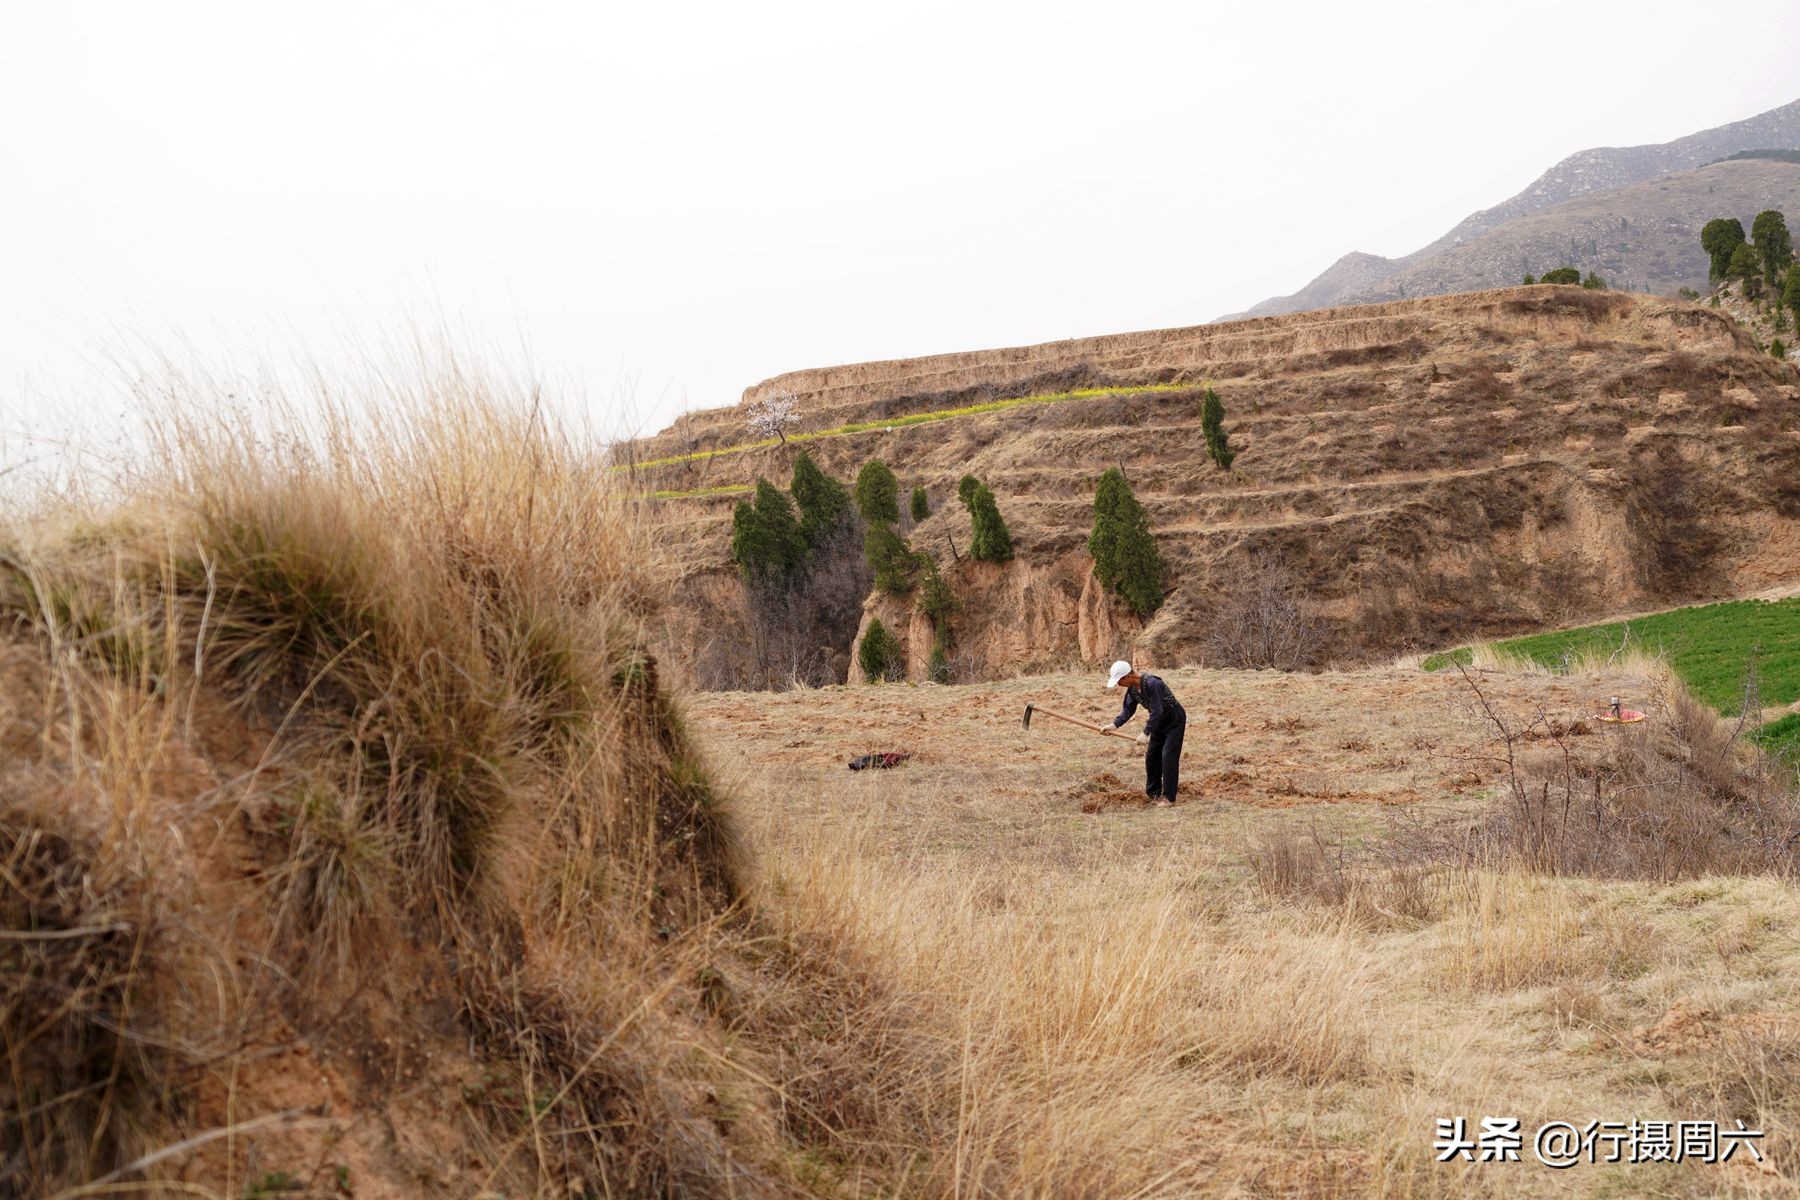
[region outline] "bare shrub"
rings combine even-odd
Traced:
[[[1649,720],[1600,733],[1589,722],[1564,722],[1539,709],[1523,716],[1502,713],[1474,674],[1459,666],[1478,716],[1490,733],[1489,747],[1474,757],[1484,773],[1497,776],[1503,791],[1498,805],[1458,840],[1455,853],[1474,864],[1523,866],[1536,871],[1665,881],[1707,874],[1792,873],[1800,863],[1800,804],[1785,773],[1769,771],[1739,743],[1737,733],[1672,678],[1664,678],[1649,704]]]
[[[1212,665],[1238,668],[1294,670],[1315,664],[1324,644],[1324,626],[1309,612],[1299,580],[1278,558],[1253,553],[1225,587],[1213,608],[1203,651]]]

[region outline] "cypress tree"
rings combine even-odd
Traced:
[[[926,673],[929,680],[939,683],[949,683],[948,651],[954,639],[954,617],[960,613],[960,604],[947,582],[943,579],[935,561],[928,555],[919,555],[921,575],[916,606],[932,625],[934,641]]]
[[[790,489],[799,511],[800,529],[808,549],[814,548],[850,513],[851,501],[849,491],[843,483],[822,471],[807,451],[802,450],[796,458],[793,468]]]
[[[1737,247],[1747,241],[1741,221],[1735,218],[1716,218],[1705,225],[1701,232],[1701,245],[1710,257],[1709,279],[1716,281],[1725,278],[1729,270],[1731,259]]]
[[[971,474],[965,474],[958,483],[957,493],[960,501],[967,507],[971,506],[975,493],[980,486],[979,481]]]
[[[924,487],[920,484],[913,489],[910,502],[910,515],[915,522],[925,520],[930,514],[930,508],[928,496]]]
[[[873,618],[858,650],[858,662],[866,680],[870,682],[882,682],[898,678],[903,667],[899,644],[879,618]]]
[[[857,507],[863,518],[871,526],[885,522],[890,523],[899,521],[898,494],[898,481],[891,469],[878,460],[872,460],[860,470],[855,485],[855,496]]]
[[[1221,469],[1229,470],[1235,458],[1235,452],[1230,448],[1227,435],[1223,427],[1224,411],[1222,402],[1214,390],[1208,386],[1204,395],[1202,409],[1202,427],[1209,454]]]
[[[1761,272],[1761,263],[1753,248],[1746,242],[1738,244],[1731,254],[1725,274],[1727,278],[1748,278]]]
[[[1095,575],[1107,592],[1125,600],[1141,616],[1149,616],[1163,601],[1163,564],[1145,512],[1121,471],[1112,467],[1102,477],[1096,491],[1094,503],[1095,520],[1088,545],[1095,562]]]
[[[952,620],[961,610],[953,591],[943,578],[934,559],[925,554],[919,554],[916,559],[921,573],[917,603],[919,610],[940,633],[949,627]]]
[[[1800,264],[1790,268],[1782,298],[1787,307],[1791,309],[1795,315],[1796,328],[1800,328]]]
[[[1013,558],[1012,542],[1009,531],[999,511],[993,493],[984,485],[978,484],[968,502],[972,520],[972,533],[971,556],[981,561],[1003,562]]]
[[[914,574],[919,564],[919,556],[912,551],[905,538],[886,523],[873,523],[866,528],[864,543],[865,556],[874,573],[874,583],[878,589],[889,594],[900,595],[912,590],[914,586]]]
[[[732,558],[746,578],[751,581],[787,575],[804,561],[807,547],[788,497],[766,479],[758,478],[754,502],[738,501],[733,515]]]
[[[1751,237],[1755,252],[1762,266],[1764,277],[1772,288],[1781,281],[1781,275],[1794,261],[1792,238],[1783,213],[1777,210],[1764,210],[1753,219]]]

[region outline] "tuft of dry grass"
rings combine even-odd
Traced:
[[[107,838],[81,821],[90,811],[76,796],[65,796],[62,812],[15,784],[0,791],[0,1042],[8,1052],[0,1085],[0,1194],[29,1195],[29,1182],[91,1178],[140,1152],[148,1136],[177,1110],[170,1077],[186,1058],[169,1034],[159,972],[169,966],[170,936],[146,878],[124,838]]]
[[[235,1196],[269,1178],[367,1176],[372,1186],[540,1194],[795,1194],[812,1158],[837,1153],[842,1116],[821,1103],[808,1123],[779,1117],[811,1079],[783,1055],[779,1028],[734,1036],[719,980],[736,979],[742,1008],[787,985],[763,963],[741,897],[739,846],[724,800],[696,755],[643,634],[659,595],[654,548],[598,447],[550,419],[528,387],[465,363],[264,397],[261,409],[241,410],[203,378],[144,400],[158,413],[155,451],[76,504],[63,497],[29,497],[0,543],[0,1055],[0,1195],[54,1195],[86,1184]],[[814,990],[837,986],[838,960],[814,954]]]

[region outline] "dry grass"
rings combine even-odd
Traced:
[[[898,689],[864,702],[854,723],[835,717],[843,692],[719,699],[701,710],[717,753],[738,764],[759,907],[791,937],[855,957],[882,1003],[906,1009],[907,1057],[882,1060],[882,1096],[913,1098],[865,1128],[870,1139],[923,1137],[899,1116],[954,1112],[957,1155],[918,1166],[923,1194],[1500,1196],[1789,1194],[1786,1175],[1729,1167],[1546,1169],[1531,1161],[1508,1167],[1437,1165],[1430,1145],[1437,1117],[1519,1116],[1528,1130],[1553,1119],[1745,1119],[1767,1125],[1783,1173],[1791,1096],[1779,1043],[1750,1037],[1791,1020],[1786,981],[1800,957],[1779,931],[1800,911],[1792,886],[1778,875],[1705,874],[1682,881],[1590,879],[1436,855],[1416,831],[1464,828],[1505,797],[1433,795],[1405,816],[1371,802],[1272,808],[1205,782],[1221,757],[1255,775],[1300,753],[1342,768],[1422,743],[1437,773],[1495,744],[1456,681],[1427,676],[1280,677],[1183,670],[1170,673],[1207,738],[1188,755],[1197,796],[1171,811],[1083,811],[1068,778],[1099,756],[1089,739],[1008,735],[1023,695],[1076,712],[1099,693],[1091,678],[1050,676],[983,687]],[[1493,675],[1487,686],[1509,711],[1548,709],[1566,722],[1577,693],[1643,690],[1644,680]],[[1730,1059],[1640,1034],[1699,1003],[1747,1038]],[[872,741],[918,752],[906,768],[870,780],[845,773],[841,759]],[[844,1053],[879,1054],[850,1024],[828,1037]]]
[[[759,965],[761,936],[740,904],[736,835],[644,648],[643,623],[657,602],[653,552],[598,449],[547,419],[527,386],[462,365],[282,396],[241,414],[207,384],[144,399],[159,412],[155,452],[90,491],[96,500],[26,496],[0,542],[0,1196],[153,1193],[236,1196],[281,1179],[323,1195],[351,1180],[359,1195],[458,1194],[792,1194],[836,1136],[781,1123],[792,1094],[777,1033],[739,1042],[715,1002],[728,974],[751,996],[786,985]],[[834,986],[835,959],[814,956],[817,988]]]
[[[1783,1028],[1800,903],[1765,854],[1778,796],[1744,792],[1743,767],[1676,697],[1656,741],[1613,745],[1637,807],[1615,806],[1632,863],[1421,857],[1402,833],[1477,828],[1508,800],[1509,774],[1450,784],[1447,769],[1497,754],[1496,739],[1449,681],[1416,674],[1165,673],[1191,706],[1190,799],[1173,810],[1079,813],[1072,778],[1136,765],[1109,744],[1017,729],[1026,695],[1081,712],[1103,701],[1088,676],[848,694],[832,687],[694,704],[720,769],[709,770],[643,646],[653,558],[597,454],[535,413],[525,393],[465,373],[382,387],[383,424],[315,396],[292,437],[177,404],[160,459],[97,502],[14,522],[0,546],[0,1195],[243,1195],[287,1184],[314,1195],[512,1195],[1038,1197],[1641,1193],[1642,1175],[1444,1171],[1429,1152],[1437,1116],[1728,1118],[1741,1111],[1791,1137],[1791,1058],[1774,1036],[1709,1057],[1639,1034],[1691,1000],[1737,1031]],[[1616,681],[1517,676],[1495,682],[1495,697],[1562,722]],[[1747,1177],[1691,1170],[1651,1181],[1672,1194],[1729,1194]],[[915,751],[902,769],[849,775],[843,759],[873,749]],[[1706,813],[1732,817],[1715,854],[1681,856]]]

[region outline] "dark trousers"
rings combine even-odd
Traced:
[[[1153,798],[1161,796],[1173,801],[1178,798],[1179,764],[1185,730],[1185,711],[1178,710],[1164,713],[1163,720],[1147,730],[1148,738],[1145,761],[1146,775],[1146,794]]]

